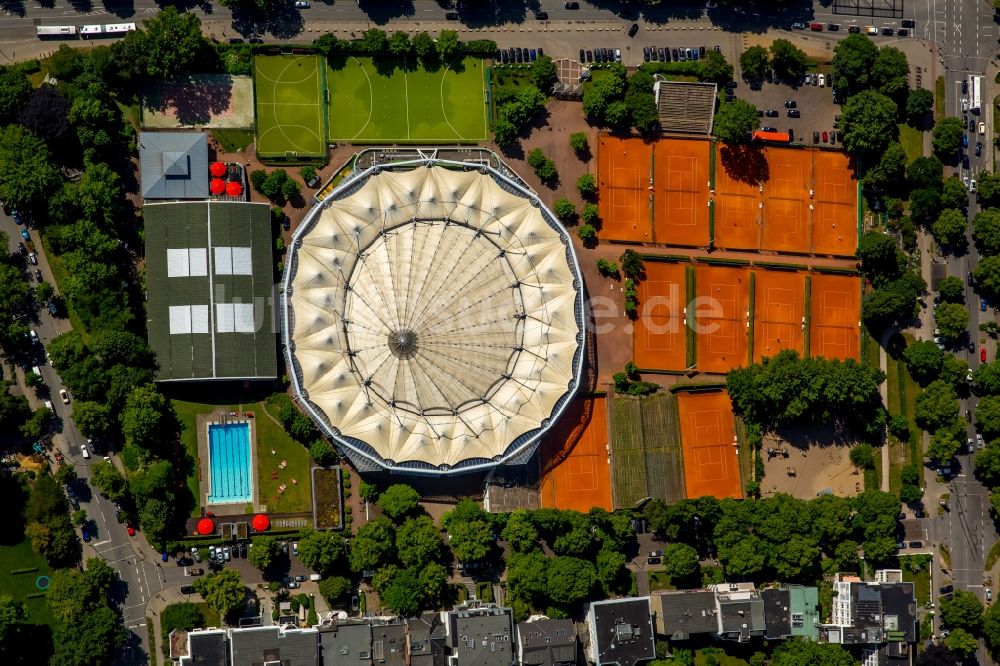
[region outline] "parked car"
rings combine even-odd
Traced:
[[[892,36],[894,33],[894,29],[891,27],[886,26],[881,28],[881,34],[885,36]]]
[[[915,21],[912,19],[905,19],[901,21],[901,23],[902,27],[907,28],[915,28]]]
[[[615,61],[620,63],[622,61],[621,50],[619,49],[615,49],[614,53],[614,57]]]
[[[764,111],[764,115],[768,117],[778,117],[780,113],[776,110],[772,109],[768,109]]]
[[[814,144],[819,142],[819,140],[820,136],[818,131],[814,131],[813,134],[813,142]]]
[[[821,87],[825,87],[826,83],[826,79],[824,74],[819,74],[818,77],[818,86]]]
[[[968,155],[963,155],[962,158],[962,165],[964,169],[970,169],[970,159]]]
[[[296,575],[294,578],[295,581],[300,582],[304,582],[307,578],[303,575]]]
[[[822,131],[822,135],[821,133],[823,143],[827,143],[828,141],[828,132],[826,131]]]
[[[784,103],[784,107],[787,109],[794,109],[798,106],[795,100],[786,100]]]
[[[63,404],[70,404],[70,399],[69,394],[65,388],[59,389],[59,394]]]
[[[36,280],[36,282],[40,283],[44,281],[43,278],[42,274],[40,270],[36,268],[34,271],[34,275]]]
[[[638,31],[639,27],[637,23],[632,23],[628,31],[628,36],[630,37],[634,37]]]
[[[978,125],[978,131],[980,135],[984,135],[986,132],[986,127],[985,122],[980,121]]]
[[[897,36],[904,37],[908,36],[909,31],[905,28],[901,28],[896,31]]]
[[[293,542],[292,545],[292,551],[295,556],[298,556],[299,552],[298,546],[298,542]]]
[[[913,540],[915,541],[910,541],[908,545],[911,549],[915,549],[922,548],[923,546],[923,542],[918,540]]]
[[[230,561],[231,559],[231,554],[230,549],[228,546],[224,547],[223,548],[223,556],[226,561]]]
[[[301,584],[299,582],[295,581],[291,581],[286,584],[287,588],[291,589],[295,589],[300,588]]]
[[[84,542],[88,542],[91,540],[91,536],[89,532],[88,528],[85,524],[81,530],[82,538]]]
[[[789,118],[799,118],[801,115],[799,110],[795,109],[788,109],[786,113]]]
[[[195,593],[195,588],[191,585],[185,585],[180,587],[181,594],[189,595]]]
[[[240,555],[240,557],[245,559],[247,556],[248,548],[246,543],[243,543],[239,545]]]
[[[20,233],[23,239],[26,241],[30,242],[31,238],[27,228],[21,228]]]
[[[668,58],[669,50],[661,47],[657,49],[658,61],[665,62]]]
[[[533,48],[529,50],[530,61],[533,62],[535,61],[537,57],[537,53],[536,49]]]
[[[833,32],[839,31],[840,29],[840,24],[832,23],[828,23],[827,26],[827,30]]]
[[[803,30],[808,26],[803,22],[795,22],[792,24],[792,28],[798,30]]]
[[[815,31],[821,31],[823,30],[823,26],[822,24],[817,22],[814,22],[809,25],[810,30]]]
[[[201,568],[188,568],[185,573],[190,576],[199,576],[204,574],[204,570]]]
[[[985,590],[986,595],[986,599],[988,602],[992,600],[992,591],[991,587],[986,587]]]
[[[459,20],[459,15],[457,12],[451,11],[445,13],[446,20]]]
[[[852,34],[855,34],[860,33],[861,30],[859,26],[852,25],[848,27],[848,32]]]
[[[579,3],[574,1],[570,1],[572,2],[565,2],[564,4],[564,8],[574,10],[579,9]]]
[[[648,47],[643,47],[643,55],[644,61],[648,62],[650,59],[650,51]]]
[[[968,148],[969,144],[968,135],[969,134],[963,133],[962,138],[962,147],[964,148]]]
[[[192,557],[196,563],[200,563],[202,560],[198,547],[192,547],[190,551]]]
[[[647,560],[647,564],[650,565],[658,565],[662,563],[662,558],[660,557],[648,557]]]
[[[761,131],[766,132],[778,132],[777,128],[768,126],[761,127]]]
[[[28,258],[31,264],[37,266],[38,264],[37,254],[35,252],[31,252],[28,254]]]
[[[866,34],[870,36],[877,36],[879,33],[878,29],[874,26],[866,26],[865,29]]]
[[[537,21],[538,20],[544,21],[549,19],[547,12],[543,11],[536,11],[534,15]]]
[[[296,8],[304,9],[305,8],[309,8],[310,6],[310,2],[306,0],[296,0],[295,5]]]
[[[939,590],[939,594],[943,595],[952,593],[954,591],[954,587],[951,583],[940,587]]]
[[[975,148],[975,156],[980,157],[982,152],[982,142],[977,142]]]
[[[81,444],[80,446],[81,454],[84,459],[90,459],[91,455],[85,444]]]

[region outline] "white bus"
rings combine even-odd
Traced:
[[[970,110],[976,112],[980,111],[981,106],[982,83],[983,77],[980,75],[969,75],[969,100]]]
[[[89,38],[95,36],[100,36],[103,32],[103,27],[99,24],[94,24],[92,25],[85,25],[80,27],[80,33],[83,38]]]
[[[104,24],[104,33],[113,35],[122,34],[136,30],[136,23],[122,23],[120,24]]]
[[[76,36],[77,32],[76,26],[69,25],[71,26],[36,26],[36,33],[39,38],[64,38]]]

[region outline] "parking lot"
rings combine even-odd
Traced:
[[[840,111],[840,107],[833,103],[833,91],[829,86],[809,85],[794,86],[776,83],[762,83],[760,89],[753,89],[744,82],[740,82],[735,92],[735,96],[755,105],[761,111],[778,111],[778,117],[760,117],[760,127],[772,127],[781,132],[792,130],[795,142],[813,144],[813,132],[819,132],[821,142],[823,132],[831,133],[835,126],[835,117]],[[789,117],[784,103],[790,100],[795,102],[795,108],[801,116],[797,118]]]

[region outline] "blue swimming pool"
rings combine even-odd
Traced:
[[[250,435],[250,425],[246,423],[208,424],[209,450],[210,487],[207,502],[211,504],[247,502],[252,501],[252,475]]]

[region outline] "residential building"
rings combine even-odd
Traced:
[[[435,662],[435,648],[439,656],[442,651],[438,645],[431,640],[432,626],[439,618],[438,613],[425,613],[419,618],[406,620],[407,630],[409,666],[432,666]]]
[[[511,609],[475,602],[469,602],[452,610],[440,613],[440,623],[431,622],[431,640],[437,642],[442,649],[444,661],[448,666],[513,666],[516,662],[516,651],[514,633],[513,613]]]
[[[715,590],[699,589],[695,590],[680,590],[660,592],[652,594],[650,604],[655,623],[656,633],[674,641],[687,640],[697,634],[715,634],[718,630],[718,613]]]
[[[406,625],[401,622],[383,624],[376,624],[371,626],[372,646],[372,662],[374,666],[407,666],[407,646]]]
[[[577,660],[577,635],[574,623],[567,619],[551,619],[543,618],[517,624],[517,658],[520,666],[568,666],[575,665]]]
[[[820,618],[817,588],[794,585],[777,588],[769,588],[761,591],[761,596],[764,603],[764,610],[766,630],[765,637],[770,640],[801,636],[814,641],[818,640]]]
[[[863,582],[856,576],[839,574],[835,577],[831,622],[820,626],[821,638],[830,642],[862,647],[862,663],[866,666],[882,666],[909,663],[911,647],[918,639],[916,603],[912,582],[883,582],[897,578],[891,570],[876,573],[876,582]]]
[[[754,638],[764,637],[766,632],[763,601],[752,583],[724,583],[710,586],[715,591],[718,608],[719,627],[717,635],[720,639],[746,642]]]
[[[589,642],[586,653],[588,660],[596,666],[615,664],[619,666],[633,666],[655,658],[655,640],[650,612],[650,596],[599,601],[589,604],[586,619],[589,635]]]
[[[372,626],[367,622],[351,621],[339,622],[319,626],[319,644],[323,665],[350,666],[372,666]]]

